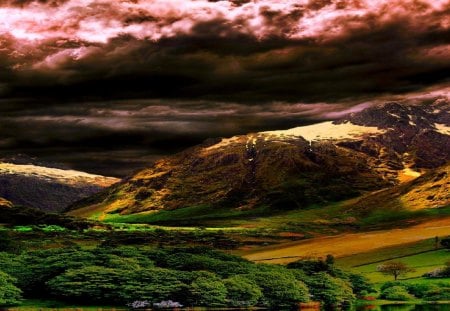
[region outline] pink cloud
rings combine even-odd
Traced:
[[[285,1],[267,0],[252,1],[239,5],[229,1],[210,2],[205,0],[151,0],[129,1],[83,0],[69,0],[64,2],[52,1],[43,2],[30,1],[23,6],[4,5],[0,7],[0,36],[12,36],[21,45],[37,49],[54,40],[68,40],[85,42],[87,44],[103,44],[120,35],[129,35],[141,40],[157,41],[163,38],[168,38],[191,33],[196,25],[200,23],[221,20],[236,32],[262,39],[274,36],[280,36],[290,39],[309,39],[325,41],[345,36],[353,31],[370,31],[382,24],[401,19],[410,24],[411,31],[422,31],[428,27],[449,29],[450,17],[444,14],[450,7],[450,2],[442,0],[424,0],[420,1],[384,0],[373,1],[365,0],[346,0],[324,1],[318,4],[313,1],[289,0]],[[436,50],[428,52],[437,55],[442,51]]]

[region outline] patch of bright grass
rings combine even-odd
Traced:
[[[366,252],[344,257],[337,258],[336,261],[339,267],[346,268],[352,268],[356,266],[361,266],[373,263],[380,262],[388,260],[401,260],[402,257],[406,257],[414,255],[420,253],[425,252],[434,251],[436,246],[435,239],[426,239],[417,242],[400,245],[379,249],[375,251]]]
[[[444,266],[445,262],[450,259],[450,251],[443,249],[427,252],[396,259],[388,259],[382,262],[368,264],[352,268],[351,270],[357,273],[359,273],[369,278],[370,281],[374,283],[381,283],[394,280],[392,276],[386,275],[376,271],[379,264],[393,260],[403,262],[415,270],[400,277],[399,280],[415,280],[420,279],[422,275],[435,269]]]
[[[197,206],[182,208],[170,211],[166,210],[139,213],[127,215],[113,214],[107,214],[104,220],[105,222],[128,223],[140,223],[159,224],[180,226],[187,225],[198,225],[210,219],[225,219],[245,217],[256,217],[257,215],[261,215],[267,212],[265,207],[246,211],[242,211],[233,209],[216,209],[212,211],[210,206],[206,205]]]

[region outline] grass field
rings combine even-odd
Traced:
[[[250,260],[274,263],[289,263],[303,257],[324,257],[328,254],[332,254],[337,258],[369,252],[395,246],[422,241],[439,236],[447,236],[450,232],[450,217],[448,217],[425,222],[418,225],[399,229],[383,230],[361,233],[351,233],[334,236],[321,237],[303,241],[284,243],[277,245],[242,251],[239,254]]]
[[[410,267],[414,269],[414,271],[400,277],[401,280],[412,280],[416,281],[416,279],[421,278],[422,275],[435,269],[443,266],[446,261],[450,260],[450,252],[447,250],[441,249],[437,250],[408,256],[396,259],[394,259],[405,263]],[[352,271],[357,272],[368,277],[371,282],[376,283],[380,283],[393,280],[392,276],[385,275],[376,271],[378,265],[382,264],[384,262],[391,261],[388,259],[381,262],[369,264],[351,268]],[[450,278],[448,281],[450,285]]]
[[[124,311],[129,309],[125,308],[120,308],[112,306],[90,306],[82,305],[70,304],[60,301],[45,300],[31,299],[26,299],[21,302],[20,306],[7,308],[6,310],[11,311],[16,311],[14,310],[21,311],[29,311],[52,310],[78,311],[94,311],[105,310]]]
[[[273,210],[266,206],[248,210],[242,210],[213,207],[205,205],[182,208],[174,210],[151,211],[133,214],[123,215],[117,213],[109,214],[99,208],[89,207],[90,218],[112,223],[143,223],[173,227],[226,227],[263,229],[284,232],[293,232],[308,237],[331,235],[348,232],[359,232],[403,227],[443,217],[450,218],[450,206],[433,209],[413,210],[401,209],[375,209],[368,213],[355,209],[353,205],[359,198],[350,200],[324,205],[314,205],[307,208],[287,211]],[[82,209],[70,213],[77,216],[86,217],[87,210]]]

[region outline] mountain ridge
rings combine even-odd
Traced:
[[[20,159],[16,161],[6,162],[0,162],[0,196],[10,201],[16,205],[21,205],[40,209],[46,211],[59,212],[63,210],[72,203],[86,197],[96,193],[105,188],[119,181],[118,179],[71,170],[53,167],[41,166],[39,162],[31,161],[26,157],[19,157]]]
[[[373,106],[338,120],[287,130],[256,133],[218,140],[210,140],[202,145],[193,147],[174,156],[163,159],[101,193],[71,206],[71,214],[88,217],[94,214],[102,213],[104,217],[115,214],[123,215],[196,206],[206,206],[212,210],[223,207],[243,211],[262,206],[268,206],[275,210],[301,209],[311,205],[344,200],[377,190],[381,190],[418,177],[428,170],[443,166],[450,160],[449,105],[447,101],[439,100],[424,106],[389,103]],[[297,133],[306,129],[309,136],[305,138]],[[322,135],[327,132],[331,137]]]

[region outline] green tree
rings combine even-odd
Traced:
[[[350,281],[354,294],[358,296],[362,296],[367,293],[375,292],[375,290],[372,286],[369,280],[364,276],[357,274],[350,273],[349,275],[348,273],[347,279]]]
[[[227,296],[228,304],[232,306],[239,307],[252,306],[256,305],[258,301],[262,296],[262,292],[256,283],[241,275],[237,275],[224,280],[224,283],[227,289]]]
[[[78,269],[69,269],[64,273],[52,279],[48,283],[53,293],[58,294],[71,300],[76,299],[85,301],[109,303],[113,302],[118,303],[127,303],[136,300],[147,300],[151,302],[158,302],[169,299],[176,300],[180,296],[180,291],[186,290],[187,285],[181,281],[177,275],[181,273],[176,271],[158,268],[154,268],[131,270],[98,266],[89,266]]]
[[[288,307],[296,305],[300,302],[305,302],[309,300],[309,293],[308,289],[304,283],[300,281],[298,281],[290,271],[285,269],[275,269],[271,271],[256,272],[246,276],[250,279],[253,279],[262,290],[263,294],[263,302],[267,305],[273,307]]]
[[[321,301],[327,307],[351,304],[355,297],[353,293],[352,289],[349,283],[341,279],[335,278],[324,272],[319,272],[310,277],[307,281],[308,286],[312,295],[312,299],[317,301]]]
[[[204,277],[202,276],[196,279],[191,283],[189,291],[191,303],[195,306],[210,306],[208,307],[221,306],[226,305],[227,289],[224,283],[218,278],[213,274],[208,277]]]
[[[306,274],[311,274],[319,272],[329,272],[333,268],[332,264],[328,264],[327,262],[321,260],[309,259],[303,259],[298,261],[290,263],[286,266],[290,269],[296,269],[303,270]],[[330,263],[335,258],[331,257],[327,259]]]
[[[123,283],[123,276],[127,276],[127,271],[124,271],[115,269],[96,266],[88,266],[78,269],[69,269],[64,273],[52,279],[48,282],[48,285],[54,294],[60,295],[71,300],[76,299],[93,302],[121,302],[119,295],[121,287]]]
[[[99,259],[89,251],[82,251],[76,248],[63,248],[59,249],[52,249],[27,252],[20,256],[24,266],[17,273],[13,274],[18,280],[19,287],[23,289],[26,294],[38,297],[44,296],[49,294],[47,282],[53,278],[63,273],[69,269],[75,269],[87,266],[95,265],[95,261]]]
[[[7,305],[13,305],[19,303],[21,296],[21,290],[14,285],[14,278],[13,278],[9,275],[1,271],[0,272],[0,306]]]
[[[121,279],[122,285],[120,292],[121,299],[128,302],[136,300],[147,300],[153,302],[160,302],[164,300],[171,300],[183,303],[184,304],[188,303],[189,294],[188,290],[191,277],[188,272],[178,271],[160,268],[147,268],[145,269],[137,270],[132,272],[128,272],[128,276]]]

